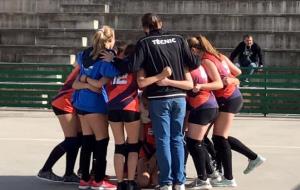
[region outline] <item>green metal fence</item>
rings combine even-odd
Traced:
[[[52,64],[16,63],[0,63],[0,107],[18,107],[41,108],[50,108],[50,103],[53,96],[56,95],[58,90],[62,85],[68,75],[72,69],[72,65]]]
[[[300,114],[300,67],[266,67],[261,69],[255,69],[255,71],[252,75],[244,74],[240,76],[241,84],[240,88],[243,94],[244,100],[244,104],[242,112],[247,113],[261,113],[265,115],[273,113],[284,114]],[[250,68],[242,68],[243,73],[249,73]]]
[[[61,86],[72,69],[71,65],[56,64],[12,63],[0,63],[0,107],[19,107],[42,108],[50,108],[50,103],[53,96],[55,96],[58,90]],[[241,81],[240,88],[244,98],[244,105],[241,112],[246,113],[259,113],[265,115],[273,113],[286,114],[300,114],[300,67],[266,67],[261,69],[255,69],[255,71],[252,75],[248,74],[244,74],[239,77]],[[243,73],[249,73],[249,68],[242,68]],[[246,78],[249,82],[245,82]]]

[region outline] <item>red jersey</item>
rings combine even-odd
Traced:
[[[221,60],[211,54],[206,52],[202,57],[202,60],[207,59],[213,62],[215,65],[216,66],[222,80],[225,77],[233,77],[230,72],[230,70],[225,60]],[[225,86],[221,89],[214,91],[214,96],[215,94],[216,98],[220,98],[222,97],[226,99],[231,97],[237,88],[235,84],[230,84],[226,86]]]
[[[191,92],[193,91],[188,91],[187,96],[187,102],[191,108],[192,107],[193,109],[197,109],[201,108],[205,109],[210,108],[214,108],[218,107],[217,104],[217,103],[213,94],[210,90],[200,90],[199,92],[195,93]],[[209,82],[209,79],[207,75],[205,66],[204,65],[200,65],[197,69],[195,69],[190,72],[194,83],[194,85],[199,84],[205,84]]]
[[[152,126],[151,122],[150,122],[146,124],[143,124],[144,130],[143,132],[144,136],[144,143],[140,151],[140,157],[148,157],[152,156],[155,152],[155,138],[153,133]]]
[[[112,80],[110,82],[107,86],[108,98],[109,98],[108,107],[109,110],[123,110],[139,112],[138,88],[137,82],[135,74],[124,74],[126,75],[116,77]]]
[[[72,88],[72,85],[78,75],[80,71],[80,67],[81,66],[77,65],[68,76],[62,87],[59,91],[57,95],[53,98],[51,104],[55,107],[69,113],[73,113],[75,111],[73,106],[71,102],[72,95],[75,90],[75,89]]]

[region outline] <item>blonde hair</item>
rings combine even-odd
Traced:
[[[92,45],[93,49],[91,53],[91,55],[93,59],[94,60],[98,58],[102,51],[106,49],[106,45],[109,41],[110,43],[114,37],[114,31],[111,27],[107,26],[104,26],[96,32],[93,37],[93,43]]]
[[[212,45],[208,40],[207,38],[201,35],[197,35],[199,36],[192,37],[187,40],[188,43],[190,48],[194,48],[193,47],[200,50],[200,51],[207,52],[215,56],[219,59],[221,60],[221,55]]]

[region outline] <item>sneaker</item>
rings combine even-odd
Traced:
[[[187,190],[188,189],[199,190],[203,190],[212,189],[212,187],[208,179],[205,181],[198,178],[197,178],[195,179],[194,180],[194,181],[186,185]]]
[[[91,187],[92,181],[92,180],[87,181],[81,180],[80,180],[78,188],[81,189],[89,189]]]
[[[157,186],[156,185],[155,190],[172,190],[172,185],[166,185],[162,186]]]
[[[139,190],[140,189],[135,181],[130,181],[132,180],[128,181],[126,185],[127,185],[126,188],[126,190]]]
[[[118,182],[117,186],[117,190],[126,190],[127,188],[127,181],[121,181],[123,182]]]
[[[221,181],[222,180],[222,176],[216,169],[212,174],[208,174],[207,177],[210,179],[208,180],[212,180]]]
[[[37,178],[48,181],[57,182],[62,182],[63,180],[63,178],[54,174],[52,170],[46,171],[44,171],[40,170],[37,175]]]
[[[183,184],[179,184],[181,185],[177,184],[175,185],[174,186],[174,190],[185,190],[185,185]]]
[[[91,188],[95,190],[115,190],[118,188],[115,185],[110,183],[109,181],[103,180],[99,182],[96,182],[94,179],[92,182]]]
[[[79,184],[80,182],[80,178],[74,173],[70,175],[64,175],[63,178],[63,183],[72,184]]]
[[[266,158],[265,158],[261,156],[259,154],[255,160],[249,160],[248,166],[247,167],[244,171],[243,173],[246,174],[248,174],[252,171],[257,167],[259,166],[266,161]]]
[[[225,178],[223,178],[223,179],[219,181],[215,180],[211,180],[210,182],[213,188],[214,187],[237,187],[237,185],[234,179],[230,180],[229,180]]]

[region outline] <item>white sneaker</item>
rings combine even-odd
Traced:
[[[207,177],[208,175],[209,180],[221,181],[222,180],[222,176],[219,172],[215,170],[212,174],[208,174]]]
[[[205,181],[199,179],[199,178],[195,178],[197,179],[194,179],[194,181],[186,185],[187,190],[188,189],[195,190],[205,190],[212,189],[212,187],[208,179]]]
[[[179,184],[175,185],[174,186],[174,190],[185,190],[185,185],[183,184],[179,185]]]
[[[211,183],[212,187],[237,187],[237,184],[234,179],[230,180],[229,180],[225,178],[224,177],[221,181],[213,180],[211,180]]]
[[[163,186],[159,186],[154,189],[161,190],[172,190],[172,185],[165,185]]]
[[[257,167],[259,166],[266,161],[266,158],[265,158],[261,156],[259,154],[255,160],[249,160],[248,166],[247,167],[244,171],[243,173],[246,174],[248,174],[252,171]]]

